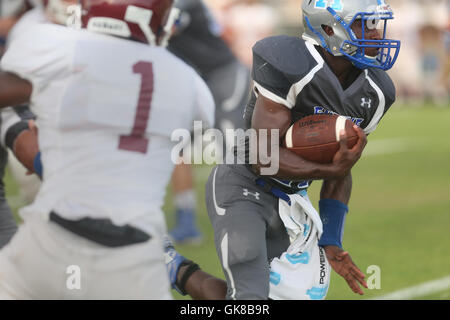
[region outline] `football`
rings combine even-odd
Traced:
[[[287,131],[284,142],[285,147],[308,161],[324,164],[331,163],[335,154],[339,149],[340,132],[345,129],[347,136],[347,144],[350,149],[355,145],[358,139],[357,133],[353,127],[353,123],[344,116],[334,115],[327,115],[321,114],[319,115],[313,115],[302,118],[294,123]]]

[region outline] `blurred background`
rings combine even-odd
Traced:
[[[362,158],[352,170],[353,178],[353,188],[344,236],[344,248],[349,251],[354,261],[369,278],[371,266],[377,266],[381,271],[380,287],[366,291],[362,297],[353,294],[342,278],[333,273],[327,299],[365,299],[369,298],[398,299],[437,299],[450,300],[450,128],[450,0],[389,0],[397,17],[388,26],[391,38],[402,40],[402,47],[396,65],[389,72],[397,87],[397,101],[381,122],[380,126],[370,137]],[[223,36],[240,60],[250,68],[252,61],[252,46],[259,40],[265,37],[280,34],[298,36],[302,34],[301,0],[205,0],[223,28]],[[189,244],[175,246],[183,255],[195,261],[206,271],[220,278],[224,277],[214,245],[214,234],[205,208],[205,184],[213,167],[206,165],[194,167],[198,224],[204,236],[203,242],[195,245]],[[8,201],[15,212],[26,203],[17,183],[8,169],[5,180]],[[175,224],[175,211],[173,195],[169,187],[164,207],[169,229]],[[321,182],[314,182],[308,193],[313,204],[317,208]],[[189,299],[180,295],[173,291],[174,297],[178,299]]]
[[[365,296],[358,296],[352,293],[343,279],[333,272],[327,299],[427,299],[450,300],[450,168],[449,164],[450,152],[450,22],[449,18],[450,0],[389,0],[397,18],[388,24],[390,38],[402,40],[402,47],[396,65],[389,72],[397,87],[397,101],[381,122],[378,128],[370,137],[362,158],[352,170],[353,178],[353,188],[344,236],[344,247],[369,280],[373,265],[381,270],[380,287],[365,290]],[[302,33],[301,0],[206,0],[223,27],[223,36],[241,61],[250,67],[252,63],[252,46],[259,40],[270,35],[285,34],[300,37]],[[198,262],[203,269],[219,277],[224,278],[214,247],[214,235],[206,212],[204,194],[205,183],[211,171],[212,166],[195,166],[195,181],[197,190],[198,222],[205,237],[200,245],[181,245],[176,248],[183,254]],[[321,184],[315,181],[307,193],[317,209]],[[169,227],[174,224],[172,197],[169,190],[165,208]],[[174,292],[174,296],[179,299],[187,299]]]
[[[395,19],[388,24],[389,38],[402,40],[402,46],[399,57],[393,69],[388,72],[396,84],[399,103],[406,103],[410,106],[422,106],[424,102],[442,106],[449,106],[450,75],[450,0],[389,0],[395,14]],[[224,29],[224,37],[239,58],[247,65],[251,67],[252,59],[251,49],[255,42],[267,36],[278,34],[288,34],[294,36],[300,36],[302,32],[301,0],[206,0]]]

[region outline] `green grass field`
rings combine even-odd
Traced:
[[[353,190],[344,238],[344,246],[364,273],[371,264],[381,267],[381,289],[365,290],[365,295],[361,297],[354,294],[337,274],[332,275],[328,299],[361,299],[372,298],[450,275],[450,108],[437,108],[429,106],[420,108],[395,107],[386,116],[375,133],[371,135],[364,156],[353,170]],[[198,222],[204,234],[204,242],[200,245],[185,245],[176,247],[181,253],[200,264],[203,269],[219,277],[223,276],[214,246],[213,232],[207,216],[204,201],[204,185],[212,167],[202,166],[195,168],[196,185],[198,201]],[[12,197],[14,210],[20,204],[16,199],[17,187],[7,174],[6,184],[8,197]],[[450,299],[450,288],[427,296],[415,297],[419,299]],[[169,192],[164,210],[167,214],[169,228],[173,224],[173,208]],[[310,189],[309,196],[316,207],[320,183],[316,182]],[[173,292],[176,298],[184,298]]]

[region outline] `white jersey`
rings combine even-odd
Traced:
[[[161,47],[155,47],[132,41],[49,24],[41,24],[14,39],[1,62],[2,69],[16,74],[32,83],[31,109],[36,114],[39,131],[39,142],[44,170],[43,183],[34,203],[23,210],[22,214],[38,212],[47,217],[52,210],[65,218],[74,220],[88,216],[94,218],[109,218],[117,225],[131,224],[149,232],[164,232],[165,221],[160,209],[163,204],[166,186],[170,178],[174,165],[171,160],[171,151],[175,143],[171,141],[171,134],[176,129],[190,129],[194,120],[203,120],[211,127],[214,117],[214,103],[209,89],[193,69]]]
[[[23,33],[39,24],[44,23],[49,23],[45,15],[43,8],[39,6],[25,13],[13,27],[10,31],[8,35],[7,42],[7,46],[16,38],[22,33]]]

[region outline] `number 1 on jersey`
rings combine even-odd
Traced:
[[[133,73],[141,75],[141,86],[139,96],[138,103],[133,126],[132,131],[130,135],[120,135],[119,149],[135,152],[143,153],[143,154],[147,153],[148,145],[148,139],[144,137],[148,124],[154,88],[154,82],[153,65],[149,62],[140,61],[133,66]]]

